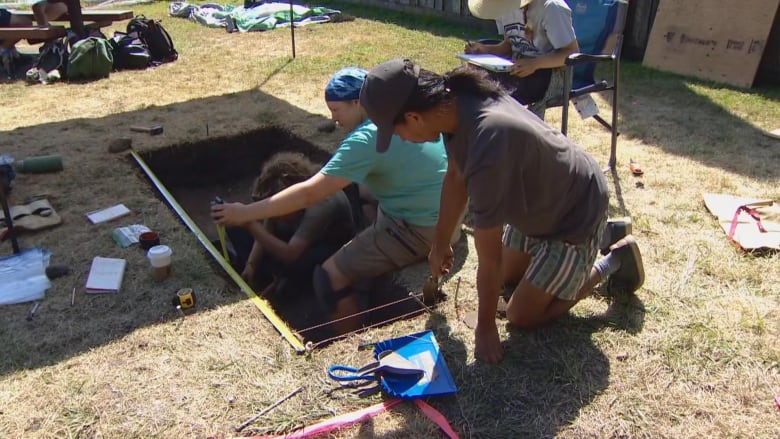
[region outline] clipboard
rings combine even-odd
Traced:
[[[513,65],[513,61],[493,54],[475,54],[459,53],[455,56],[462,60],[494,72],[508,72]]]

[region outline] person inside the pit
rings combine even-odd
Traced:
[[[348,133],[332,157],[315,175],[276,194],[247,205],[238,202],[212,206],[212,217],[218,224],[237,225],[269,218],[276,218],[308,207],[356,182],[366,187],[378,204],[376,220],[314,270],[313,285],[319,301],[332,320],[353,315],[360,310],[360,301],[355,287],[411,264],[425,260],[429,252],[438,215],[443,176],[447,169],[447,158],[441,137],[422,143],[407,142],[396,136],[379,139],[376,125],[369,119],[359,103],[359,94],[367,72],[363,68],[347,67],[335,73],[325,86],[325,100],[334,121]],[[334,332],[341,333],[358,328],[362,322],[358,316],[341,320],[333,325]],[[389,142],[396,146],[387,153],[381,155],[376,149],[377,142]]]
[[[311,278],[314,268],[322,263],[355,235],[356,226],[352,208],[345,191],[337,191],[304,208],[294,210],[284,215],[264,220],[252,220],[241,223],[234,223],[235,227],[228,227],[226,231],[235,252],[234,264],[241,272],[241,276],[254,288],[265,285],[266,291],[279,291],[290,284],[296,285],[298,280]],[[254,184],[251,197],[255,200],[261,200],[273,196],[289,187],[307,180],[318,172],[318,166],[301,153],[283,152],[276,154],[266,161]]]

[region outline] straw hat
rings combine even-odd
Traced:
[[[534,0],[468,0],[468,6],[471,14],[479,18],[486,19],[494,19],[511,12],[517,9],[522,8],[529,4]]]

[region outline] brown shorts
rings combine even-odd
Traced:
[[[332,256],[338,269],[354,283],[363,280],[379,276],[427,258],[435,232],[435,226],[426,227],[413,225],[401,220],[386,215],[380,208],[378,212],[377,220],[340,249]]]

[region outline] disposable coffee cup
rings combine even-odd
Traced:
[[[149,259],[153,272],[154,278],[157,280],[163,280],[171,274],[172,252],[171,248],[165,245],[157,245],[150,248],[147,253],[147,258]]]

